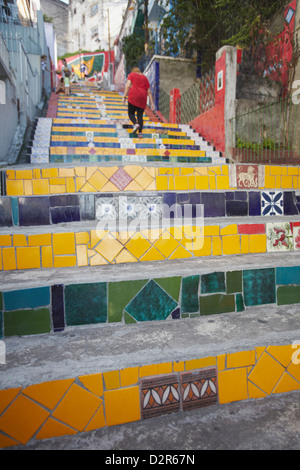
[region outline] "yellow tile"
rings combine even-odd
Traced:
[[[150,242],[140,234],[136,233],[126,244],[126,249],[127,249],[138,259],[146,253],[151,247],[152,246]]]
[[[76,260],[77,262],[76,256],[54,256],[54,268],[65,267],[75,267],[76,265]]]
[[[208,175],[208,168],[206,167],[202,167],[202,166],[200,167],[195,167],[195,172],[199,174],[200,175]]]
[[[42,267],[45,268],[52,268],[53,266],[53,253],[52,246],[42,246]]]
[[[74,177],[75,175],[75,173],[74,168],[59,168],[58,171],[58,176],[63,178],[68,177]]]
[[[217,236],[213,237],[212,238],[212,252],[213,256],[218,256],[222,255],[222,246],[221,237],[215,237]]]
[[[106,426],[105,416],[104,413],[104,408],[103,404],[102,404],[93,417],[85,429],[85,433],[86,432],[94,430],[99,429]]]
[[[228,403],[236,401],[245,400],[248,398],[247,381],[247,372],[246,368],[238,368],[235,369],[219,371],[218,376],[219,398],[219,403],[221,404]]]
[[[244,351],[233,353],[227,354],[227,369],[242,367],[250,366],[255,364],[255,350],[251,350],[249,351]]]
[[[270,175],[275,175],[273,176],[281,175],[282,173],[282,167],[278,166],[270,166]]]
[[[293,180],[292,176],[282,176],[282,189],[292,189],[293,187]]]
[[[90,258],[90,266],[96,266],[108,264],[108,261],[103,258],[98,252],[96,255]]]
[[[288,167],[288,175],[298,176],[299,174],[299,168],[297,167]]]
[[[0,247],[0,272],[3,268],[2,261],[2,250]]]
[[[140,261],[153,261],[164,260],[165,258],[155,247],[151,247],[150,250],[147,251],[145,255],[143,255],[140,259]]]
[[[37,440],[48,439],[55,437],[58,437],[66,435],[72,435],[77,434],[77,431],[70,428],[70,427],[63,424],[55,420],[50,417],[47,420],[39,431],[36,435],[35,437]]]
[[[73,384],[67,393],[60,402],[51,416],[57,419],[77,430],[82,432],[88,424],[91,419],[102,402],[100,398],[86,390],[76,384]]]
[[[97,373],[95,374],[86,375],[82,376],[79,376],[79,379],[84,386],[86,388],[92,393],[100,397],[103,396],[103,382],[102,375],[101,373]]]
[[[175,189],[178,190],[188,190],[188,177],[186,176],[175,176],[174,179]]]
[[[185,361],[185,369],[186,371],[200,369],[216,365],[216,358],[212,356],[210,357],[202,358],[198,359],[190,360]]]
[[[86,168],[82,166],[83,167],[75,167],[75,172],[76,176],[80,177],[84,177],[85,180],[85,174]]]
[[[165,363],[161,363],[157,364],[157,368],[158,372],[156,373],[161,374],[167,374],[172,373],[172,364],[171,362],[167,362]]]
[[[193,168],[182,167],[180,170],[182,176],[183,175],[191,175],[195,176],[194,173],[195,173]]]
[[[288,174],[287,169],[287,167],[283,166],[281,166],[281,175],[287,176],[286,175]]]
[[[60,255],[75,254],[75,246],[74,233],[70,232],[72,233],[54,233],[53,236],[53,251],[54,255]]]
[[[272,393],[285,393],[300,389],[300,384],[286,372],[285,372],[273,391]]]
[[[125,191],[142,191],[143,189],[135,180],[133,181],[132,181],[128,184],[124,190]]]
[[[223,253],[225,255],[239,254],[240,252],[240,236],[238,235],[229,235],[222,237]]]
[[[222,171],[223,175],[229,175],[229,166],[227,165],[223,165],[222,167]]]
[[[266,246],[267,238],[265,234],[253,234],[249,235],[249,253],[261,253],[266,252]]]
[[[38,247],[18,247],[17,249],[16,247],[17,264],[17,268],[20,269],[36,269],[40,268],[40,248]]]
[[[79,233],[75,233],[75,236],[76,244],[85,244],[89,243],[90,239],[90,236],[88,232],[77,232]]]
[[[15,398],[22,389],[21,387],[17,388],[13,388],[2,390],[0,390],[0,414],[2,414],[2,413]]]
[[[285,368],[281,365],[274,359],[268,354],[264,352],[253,369],[249,375],[249,379],[252,382],[266,393],[271,394],[275,386],[278,382],[285,370]]]
[[[13,170],[6,170],[6,176],[7,180],[11,180],[15,179],[15,171]]]
[[[41,179],[41,171],[38,167],[37,169],[33,169],[33,179]]]
[[[138,368],[139,367],[133,367],[131,368],[127,368],[120,370],[120,381],[121,387],[128,387],[126,386],[137,384],[139,379]]]
[[[32,181],[30,180],[24,180],[24,194],[27,196],[29,196],[33,194]]]
[[[157,191],[166,190],[168,190],[168,176],[158,176],[160,175],[156,176],[156,187]]]
[[[178,246],[178,241],[177,241],[169,234],[168,238],[165,234],[167,232],[165,232],[159,240],[155,242],[154,246],[160,251],[165,258],[168,258],[175,250]]]
[[[75,182],[74,178],[68,177],[66,179],[66,192],[69,193],[75,193],[76,191],[75,186]]]
[[[0,426],[1,430],[22,444],[25,445],[46,420],[49,414],[43,407],[38,405],[28,398],[20,394],[16,399],[7,409],[0,418]]]
[[[220,233],[220,227],[218,226],[209,225],[205,225],[204,228],[204,236],[218,236]]]
[[[85,177],[76,177],[76,191],[78,191],[85,185],[86,181]],[[92,189],[92,186],[91,187]],[[94,188],[93,189],[94,191]]]
[[[108,391],[104,393],[105,409],[107,424],[109,426],[130,422],[137,421],[141,419],[140,410],[140,400],[139,387],[138,386],[134,387],[130,387],[117,390]]]
[[[88,266],[87,245],[77,245],[76,248],[77,262],[78,266]]]
[[[212,250],[212,241],[211,237],[204,237],[194,243],[193,244],[193,252],[194,256],[198,257],[205,256],[211,256]]]
[[[15,178],[18,179],[25,180],[25,179],[29,180],[32,179],[32,170],[16,170],[15,174]]]
[[[190,190],[194,190],[195,188],[195,176],[188,176],[188,189]]]
[[[24,195],[24,188],[23,181],[21,180],[7,180],[6,183],[6,188],[7,196],[15,196]]]
[[[215,190],[216,188],[216,178],[214,175],[212,176],[207,177],[209,178],[209,187],[211,190]]]
[[[26,247],[27,245],[27,240],[26,236],[21,234],[16,234],[18,235],[13,235],[13,246]]]
[[[117,389],[120,388],[120,375],[119,370],[115,370],[115,371],[104,372],[103,375],[103,377],[106,389],[107,390]]]
[[[51,185],[50,188],[50,194],[64,194],[66,191],[66,186],[61,184],[57,185]]]
[[[298,181],[299,177],[297,176],[295,176],[291,177],[293,178],[293,187],[294,189],[298,189]]]
[[[280,176],[275,176],[275,188],[277,189],[281,189],[282,185],[282,179],[280,178],[283,178],[279,175]]]
[[[208,167],[208,174],[211,175],[220,175],[222,172],[222,167],[220,166],[212,166]]]
[[[233,235],[238,234],[237,224],[233,224],[229,225],[225,226],[227,227],[220,228],[220,234],[221,236],[226,235]]]
[[[249,253],[249,236],[247,235],[241,235],[241,254],[245,254]]]
[[[263,392],[257,387],[250,382],[248,382],[248,389],[249,399],[255,399],[262,398],[266,397],[266,394]]]
[[[35,195],[44,195],[49,194],[49,180],[47,179],[36,179],[32,181],[33,193]]]
[[[53,178],[58,177],[58,169],[56,168],[44,168],[46,169],[42,169],[42,178]]]
[[[229,176],[225,175],[219,175],[216,177],[217,181],[217,190],[226,189],[224,190],[229,189]]]
[[[217,359],[217,365],[218,371],[220,371],[225,370],[226,366],[226,354],[221,354],[223,355],[218,355],[216,359]]]
[[[12,246],[12,236],[10,235],[0,235],[0,246],[9,247],[7,246]]]
[[[88,183],[94,187],[97,191],[100,191],[103,186],[107,183],[108,179],[101,173],[97,170],[90,178],[88,181]]]
[[[271,189],[275,188],[276,184],[276,181],[275,176],[267,175],[265,175],[265,188],[267,189]]]
[[[136,182],[144,189],[145,189],[152,183],[153,179],[149,174],[149,173],[144,170],[142,170],[135,178],[135,182]]]
[[[124,170],[134,179],[136,179],[137,175],[142,171],[142,167],[138,165],[126,165],[128,166],[124,166]]]
[[[185,365],[184,361],[175,361],[177,362],[173,362],[173,371],[176,372],[180,372],[185,370]]]
[[[75,379],[67,379],[65,380],[55,380],[47,382],[31,385],[22,390],[23,394],[49,409],[53,410],[63,396],[74,382]]]
[[[115,166],[113,167],[100,167],[99,170],[105,177],[109,179],[118,169],[119,168]]]
[[[268,346],[266,350],[268,351],[268,353],[285,367],[287,367],[290,363],[292,359],[293,354],[295,351],[295,349],[293,349],[292,345],[288,344],[290,345],[272,346]]]
[[[28,246],[50,246],[51,244],[51,233],[47,233],[49,234],[45,234],[29,235],[28,238]]]
[[[123,246],[120,242],[111,236],[106,236],[95,248],[97,252],[107,260],[107,261],[112,262],[113,260],[119,253],[122,250]]]
[[[3,269],[6,270],[15,270],[16,268],[15,249],[16,248],[4,248],[2,249],[3,263]]]
[[[266,165],[264,166],[265,172],[265,176],[270,174],[270,168],[272,168],[268,165]]]

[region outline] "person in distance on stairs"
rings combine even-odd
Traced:
[[[148,78],[144,75],[142,73],[138,67],[134,67],[128,77],[124,93],[123,102],[125,105],[127,93],[128,95],[128,114],[130,121],[134,124],[132,133],[134,134],[138,132],[140,137],[142,137],[143,123],[143,116],[147,103],[148,96],[149,98],[151,110],[154,111],[155,107],[152,95]],[[137,121],[135,115],[137,112]]]

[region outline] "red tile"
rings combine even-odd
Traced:
[[[240,224],[242,225],[238,225],[238,233],[241,234],[265,234],[265,225],[263,224]]]

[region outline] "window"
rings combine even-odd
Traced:
[[[92,5],[91,8],[91,13],[90,15],[91,17],[97,14],[98,12],[98,4],[94,4],[96,5]]]
[[[80,24],[85,25],[85,16],[83,13],[82,18],[82,23]]]
[[[91,39],[93,39],[98,36],[98,26],[94,27],[93,27],[91,31]]]

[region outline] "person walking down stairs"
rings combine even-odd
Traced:
[[[142,73],[138,67],[134,67],[128,77],[124,93],[123,102],[125,105],[127,93],[128,95],[128,114],[130,121],[134,124],[132,133],[134,134],[138,132],[140,138],[142,137],[143,123],[143,117],[144,111],[146,107],[148,98],[149,96],[151,110],[154,111],[155,107],[152,95],[148,78],[144,75]],[[135,118],[137,113],[137,119]]]

